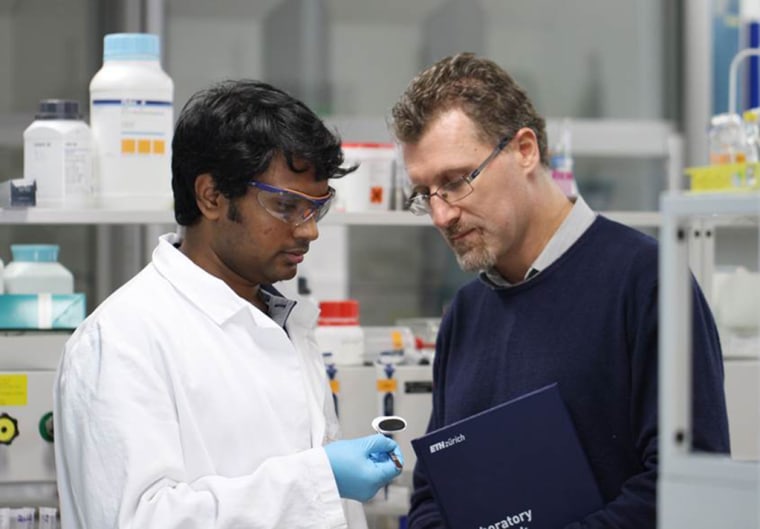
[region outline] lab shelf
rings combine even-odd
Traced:
[[[690,227],[696,219],[714,219],[723,216],[731,217],[760,216],[760,193],[731,194],[696,194],[669,192],[663,194],[661,200],[662,216],[660,262],[660,303],[659,320],[661,332],[659,338],[659,448],[660,468],[658,480],[658,528],[664,529],[686,527],[696,529],[716,527],[757,527],[760,519],[757,503],[760,491],[760,468],[757,461],[736,461],[725,455],[700,453],[692,449],[692,423],[691,408],[693,391],[688,374],[692,371],[691,342],[690,277],[688,273]]]
[[[80,224],[103,225],[136,225],[175,224],[173,212],[169,210],[127,209],[58,209],[33,207],[23,208],[0,209],[0,225],[22,224],[45,225],[76,225]],[[331,212],[320,222],[321,226],[433,226],[429,216],[417,216],[405,211],[379,211],[377,212]],[[619,222],[635,227],[657,227],[660,223],[660,216],[659,212],[634,211],[606,211],[604,215]]]
[[[169,210],[125,209],[121,210],[111,209],[59,209],[31,207],[29,208],[20,208],[0,209],[0,224],[68,225],[86,224],[99,225],[136,225],[159,224],[174,224],[173,212]]]

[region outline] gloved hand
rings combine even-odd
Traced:
[[[327,455],[337,484],[339,493],[341,497],[365,502],[374,497],[378,490],[398,475],[401,471],[390,458],[388,453],[392,451],[403,465],[403,457],[398,445],[394,440],[379,434],[353,439],[335,441],[323,447]]]

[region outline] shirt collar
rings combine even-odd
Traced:
[[[220,326],[241,311],[246,310],[252,314],[256,322],[261,325],[270,325],[274,323],[284,327],[296,302],[283,297],[273,288],[263,288],[262,296],[269,308],[271,317],[263,313],[253,305],[238,295],[222,280],[210,274],[197,265],[176,247],[182,241],[179,234],[172,233],[161,236],[152,256],[152,263],[156,270],[184,296],[201,311],[207,315]]]
[[[527,281],[549,266],[570,248],[593,223],[597,215],[588,205],[582,197],[578,195],[570,212],[536,259],[529,268],[522,282]],[[481,272],[480,277],[488,286],[499,287],[509,287],[514,285],[501,276],[497,270],[493,268]]]
[[[284,297],[277,290],[270,286],[261,286],[259,292],[261,297],[267,306],[269,315],[273,321],[284,328],[291,313],[296,305],[297,302]]]

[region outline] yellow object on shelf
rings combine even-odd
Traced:
[[[696,192],[714,192],[718,191],[733,192],[752,191],[760,189],[760,163],[755,162],[751,163],[741,163],[714,165],[686,168],[685,172],[690,178],[690,190]]]

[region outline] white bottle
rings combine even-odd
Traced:
[[[708,132],[709,152],[710,165],[723,165],[744,164],[747,160],[747,145],[746,134],[743,122],[739,115],[734,113],[721,113],[713,116],[710,121],[710,127]],[[735,188],[743,188],[745,184],[745,176],[740,169],[734,169],[731,174],[731,185]]]
[[[392,143],[343,143],[342,148],[347,165],[358,164],[358,170],[339,179],[332,180],[331,184],[336,190],[334,205],[335,211],[355,212],[378,211],[390,210],[396,154]]]
[[[86,206],[91,205],[93,195],[91,130],[81,118],[78,101],[55,99],[41,100],[35,120],[23,133],[24,145],[24,180],[36,181],[36,204],[41,207]]]
[[[744,112],[745,137],[746,145],[746,161],[748,165],[745,170],[745,185],[750,188],[757,188],[758,173],[756,175],[756,166],[752,165],[760,162],[760,125],[758,121],[760,117],[760,109],[754,108]]]
[[[570,125],[568,120],[563,120],[558,142],[555,145],[552,151],[551,160],[552,176],[555,182],[569,198],[574,198],[578,196],[578,187],[574,176]]]
[[[162,69],[160,63],[160,43],[157,35],[124,33],[106,35],[104,41],[104,64],[90,82],[90,121],[95,147],[95,171],[99,201],[104,207],[170,208],[172,203],[171,178],[171,145],[173,133],[173,81]]]
[[[359,303],[354,300],[343,300],[341,301],[320,301],[320,314],[317,327],[315,331],[315,337],[323,357],[330,353],[333,363],[338,366],[345,365],[362,365],[364,361],[364,331],[359,325]]]
[[[59,245],[11,244],[12,260],[4,269],[3,276],[5,290],[6,294],[39,294],[43,293],[56,294],[73,294],[73,274],[58,261]]]

